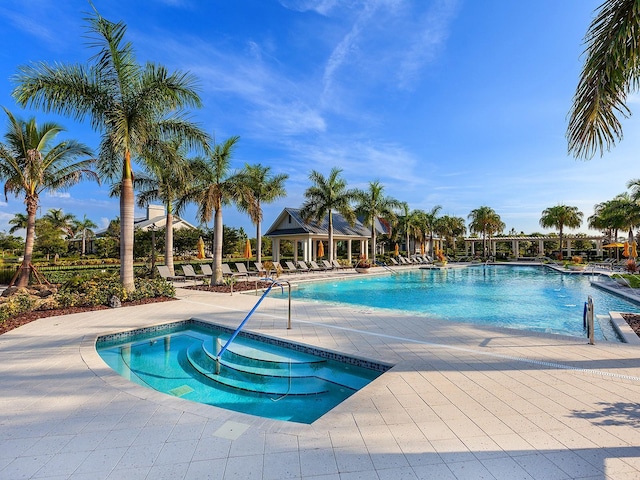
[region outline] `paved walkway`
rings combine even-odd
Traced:
[[[268,297],[247,326],[250,330],[394,364],[393,368],[314,423],[303,425],[263,419],[194,403],[133,385],[107,368],[93,348],[98,334],[194,317],[235,327],[255,302],[256,296],[212,294],[179,288],[179,301],[41,319],[0,336],[0,479],[37,478],[72,479],[315,479],[319,480],[392,479],[640,479],[640,347],[605,343],[590,346],[582,339],[509,331],[371,311],[365,308],[347,308],[300,302],[293,303],[293,328],[286,331],[286,302]]]

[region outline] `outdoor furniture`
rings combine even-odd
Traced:
[[[201,264],[200,266],[202,273],[206,276],[211,278],[213,276],[213,272],[210,264]]]
[[[260,276],[259,272],[251,271],[247,270],[246,266],[242,263],[235,263],[235,266],[238,271],[239,274],[244,274],[248,276],[246,277],[253,276]]]
[[[167,281],[185,281],[186,279],[187,278],[183,275],[171,275],[168,267],[164,265],[157,265],[156,267],[161,277],[162,278]]]
[[[231,271],[230,266],[226,263],[222,263],[221,267],[222,271],[224,277],[231,277],[235,278],[239,277],[243,277],[244,276],[248,281],[248,273],[236,272]]]
[[[300,270],[296,268],[294,264],[290,261],[285,261],[286,267],[288,272],[291,273],[296,273],[300,272]]]
[[[309,267],[304,261],[300,260],[298,262],[298,267],[296,268],[302,272],[310,272],[310,268]]]
[[[258,274],[266,276],[270,275],[268,274],[270,273],[266,270],[261,262],[254,262],[254,266],[255,266],[258,273]]]
[[[314,261],[309,261],[310,269],[310,270],[315,271],[325,271],[328,269],[325,267],[320,266]]]
[[[193,279],[195,283],[199,280],[203,280],[206,276],[207,275],[201,274],[197,274],[194,269],[192,265],[182,265],[182,269],[185,277],[187,279]]]

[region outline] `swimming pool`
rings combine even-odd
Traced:
[[[311,423],[386,371],[390,366],[267,337],[241,332],[221,357],[220,372],[216,373],[215,351],[216,338],[224,342],[231,336],[232,330],[193,319],[185,321],[99,337],[96,343],[96,349],[103,360],[114,370],[129,380],[146,387],[184,399],[263,417],[302,423]]]
[[[466,268],[401,270],[395,274],[370,276],[360,275],[348,280],[302,283],[292,293],[292,298],[309,301],[318,301],[397,311],[446,320],[472,323],[549,333],[583,336],[583,317],[584,305],[589,295],[593,297],[596,315],[603,319],[611,311],[639,312],[639,306],[590,286],[590,276],[579,274],[564,274],[542,266],[512,266],[499,264],[473,266]],[[607,321],[602,327],[596,321],[595,332],[597,339],[618,340]]]

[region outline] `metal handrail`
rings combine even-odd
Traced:
[[[278,281],[270,278],[260,279],[266,281],[270,281],[272,282],[236,329],[224,345],[219,350],[216,348],[217,352],[215,357],[216,365],[216,374],[218,374],[220,370],[220,358],[240,332],[251,316],[266,297],[274,286],[280,286],[283,292],[284,286]],[[287,329],[291,329],[291,284],[287,281],[281,281],[289,286],[288,304],[288,320]]]
[[[387,265],[385,263],[376,261],[376,265],[380,266],[388,270],[394,274],[398,274],[400,273],[396,271]]]

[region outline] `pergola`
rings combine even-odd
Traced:
[[[544,251],[544,242],[552,241],[559,242],[559,236],[503,236],[487,238],[488,248],[491,255],[495,256],[498,243],[511,242],[511,250],[515,258],[519,259],[519,242],[537,242],[539,255]],[[585,241],[593,241],[596,245],[596,252],[597,256],[602,256],[603,250],[603,244],[606,239],[602,236],[594,236],[572,237],[566,236],[562,239],[567,243],[564,247],[567,251],[567,256],[570,257],[572,253],[571,242],[575,240]],[[464,239],[465,241],[465,252],[469,255],[475,255],[475,250],[476,244],[479,244],[479,252],[482,253],[482,238],[474,237],[468,237]]]
[[[319,223],[311,222],[305,222],[301,217],[299,209],[285,208],[264,235],[272,239],[273,262],[280,261],[281,254],[280,249],[282,241],[292,241],[294,261],[300,260],[309,261],[318,259],[318,242],[328,243],[328,217]],[[346,242],[347,248],[347,259],[351,263],[354,242],[358,242],[359,246],[358,252],[367,256],[369,241],[371,237],[370,230],[357,220],[352,227],[340,214],[333,212],[333,240],[334,246],[333,251],[335,257],[337,242]],[[328,256],[328,247],[324,253]],[[299,250],[301,254],[301,258],[299,258]]]

